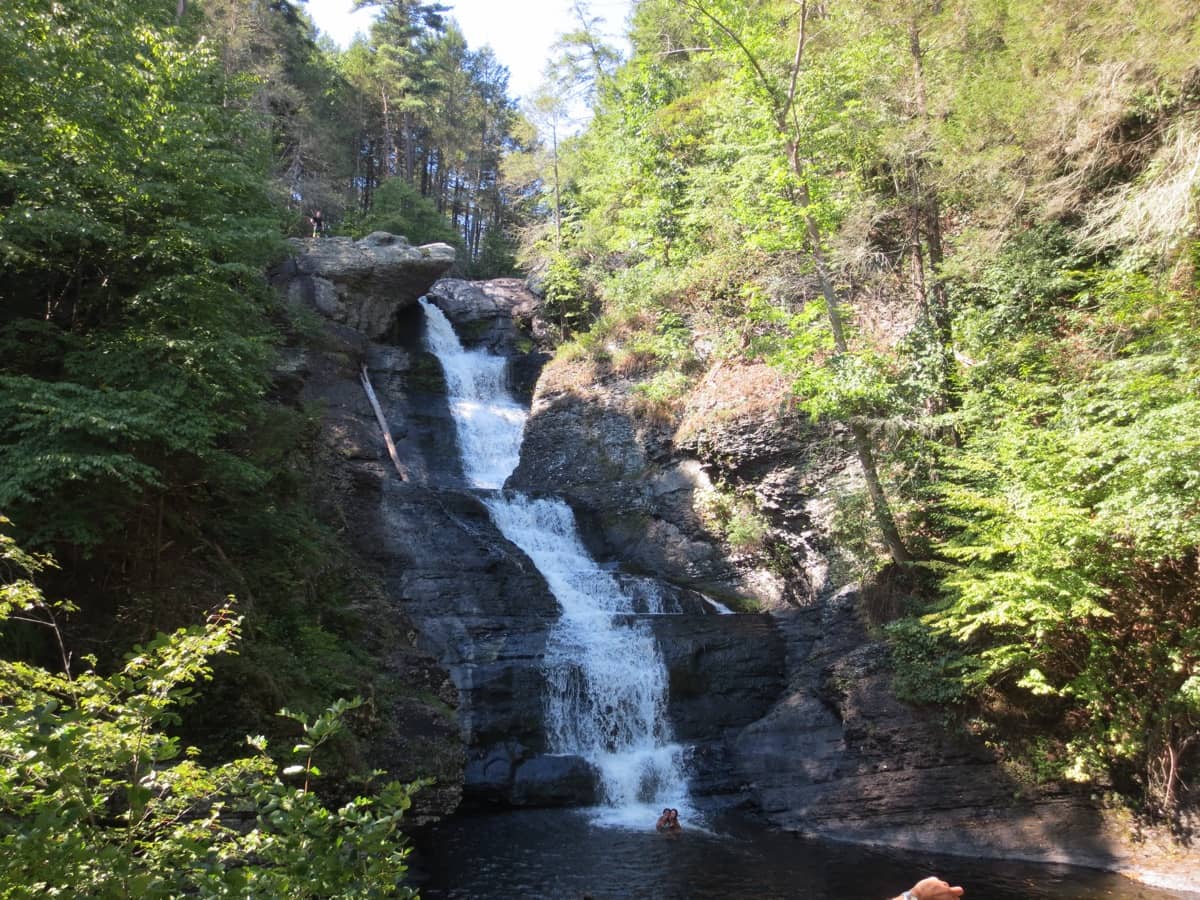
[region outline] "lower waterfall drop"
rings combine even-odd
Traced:
[[[563,612],[548,635],[545,666],[548,689],[545,721],[550,752],[582,756],[598,769],[604,805],[596,819],[602,823],[640,827],[653,822],[663,806],[677,807],[690,815],[682,746],[673,742],[666,716],[668,673],[646,619],[635,617],[634,605],[611,574],[602,569],[583,547],[571,508],[561,500],[501,491],[483,497],[497,529],[528,556],[544,577]],[[426,344],[443,366],[463,459],[464,473],[474,488],[499,488],[516,465],[526,415],[503,386],[504,359],[481,350],[465,351],[442,311],[422,298],[427,323]]]
[[[545,720],[552,751],[575,754],[591,761],[599,769],[605,804],[653,820],[663,805],[679,806],[688,789],[682,771],[682,747],[672,742],[666,718],[667,686],[665,666],[653,635],[643,621],[632,620],[633,605],[612,576],[597,565],[581,544],[571,508],[561,500],[502,493],[485,501],[499,530],[534,561],[563,610],[560,618],[550,632],[546,653],[546,676],[550,688]],[[638,804],[657,804],[639,811]]]

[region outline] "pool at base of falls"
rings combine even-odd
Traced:
[[[996,861],[874,849],[796,837],[768,830],[733,816],[715,819],[704,833],[681,815],[684,832],[675,836],[654,832],[654,809],[647,809],[646,821],[616,828],[596,821],[594,809],[510,811],[452,817],[420,837],[411,870],[424,900],[625,900],[636,897],[657,900],[885,900],[912,886],[920,878],[934,873],[966,888],[964,900],[1028,900],[1035,897],[1062,900],[1155,900],[1191,896],[1141,885],[1116,875],[1075,867]]]

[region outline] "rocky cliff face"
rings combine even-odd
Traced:
[[[724,363],[713,368],[670,421],[639,416],[630,381],[576,360],[554,360],[538,384],[520,466],[509,483],[524,489],[563,491],[594,525],[594,547],[649,577],[657,577],[746,608],[764,609],[766,620],[746,629],[745,616],[714,618],[720,629],[691,633],[684,619],[660,632],[671,673],[673,719],[679,735],[697,743],[698,791],[741,795],[778,827],[838,839],[951,852],[1112,865],[1115,859],[1094,810],[1079,796],[1031,791],[1012,782],[987,748],[966,734],[949,734],[935,710],[916,709],[896,700],[891,691],[892,663],[887,647],[864,625],[863,604],[831,537],[832,494],[855,486],[858,478],[843,435],[813,427],[789,411],[785,385],[765,367]],[[737,546],[704,512],[712,490],[753,498],[767,525],[753,546]],[[706,672],[729,670],[711,683]]]
[[[359,248],[327,241],[301,242],[302,257],[279,271],[277,282],[292,302],[319,314],[317,332],[304,348],[286,352],[278,389],[295,400],[324,403],[324,430],[336,511],[389,601],[393,621],[381,628],[379,653],[396,689],[376,700],[382,724],[374,761],[401,777],[434,776],[438,784],[419,795],[417,819],[451,811],[464,794],[475,801],[520,805],[579,804],[595,799],[595,776],[583,759],[547,755],[541,726],[545,686],[539,667],[558,606],[531,562],[496,531],[478,497],[464,488],[440,364],[422,347],[423,317],[415,299],[426,289],[466,342],[508,356],[512,391],[533,401],[522,457],[508,486],[566,496],[596,557],[621,566],[619,577],[659,639],[669,673],[671,723],[678,738],[693,746],[694,791],[750,804],[780,828],[841,839],[936,850],[1114,865],[1129,857],[1111,850],[1093,810],[1075,796],[1030,793],[1011,782],[985,746],[944,729],[935,710],[915,710],[891,696],[891,656],[863,623],[862,603],[831,538],[832,496],[856,484],[855,468],[838,432],[813,428],[790,410],[784,383],[764,366],[715,365],[669,421],[640,414],[629,380],[577,360],[547,359],[536,299],[518,281],[429,283],[448,263],[443,249],[412,248],[377,236]],[[714,496],[751,498],[766,522],[753,541],[740,541],[712,510]],[[366,364],[409,478],[398,479],[357,376]],[[715,600],[758,613],[720,614]],[[654,608],[686,615],[649,615]]]
[[[498,533],[477,495],[465,488],[440,363],[423,347],[424,318],[415,296],[422,291],[447,314],[464,344],[508,357],[510,389],[529,400],[548,355],[539,348],[545,330],[538,316],[538,300],[517,280],[471,283],[450,279],[427,285],[430,260],[436,256],[375,236],[364,245],[306,241],[302,257],[279,273],[279,284],[292,302],[319,314],[319,334],[308,348],[290,353],[279,381],[301,401],[323,402],[325,440],[333,455],[341,515],[365,564],[376,574],[393,612],[399,636],[383,655],[398,684],[397,698],[382,715],[398,748],[381,741],[378,761],[395,767],[407,753],[416,768],[431,762],[440,788],[423,792],[431,815],[456,803],[460,784],[470,800],[515,805],[580,804],[595,800],[595,774],[584,760],[547,754],[543,723],[545,682],[540,669],[548,632],[558,617],[558,606],[532,562]],[[783,647],[768,619],[758,615],[719,616],[700,593],[628,572],[618,575],[667,652],[672,690],[670,716],[678,734],[697,745],[699,754],[722,755],[726,735],[763,715],[781,686]],[[357,376],[366,365],[408,477],[397,477]],[[663,470],[649,490],[659,501],[687,489],[698,470],[690,464]],[[585,531],[598,547],[606,542],[601,528],[587,526],[621,505],[591,505],[574,497]],[[735,577],[708,548],[705,560],[679,563],[716,578]],[[712,790],[733,791],[737,786],[725,774],[713,780]],[[658,608],[687,615],[651,615]],[[337,304],[320,300],[333,289]]]
[[[444,665],[422,642],[414,619],[388,591],[388,560],[381,552],[377,511],[395,475],[359,379],[363,363],[385,372],[414,367],[413,358],[402,349],[372,342],[412,314],[418,298],[453,262],[453,249],[446,247],[411,248],[401,239],[378,235],[360,243],[340,238],[294,241],[298,254],[271,274],[273,282],[304,322],[305,339],[282,349],[275,387],[282,401],[322,407],[322,456],[325,462],[328,516],[342,523],[366,573],[384,598],[389,614],[379,624],[376,643],[367,649],[380,660],[387,691],[371,698],[376,726],[369,763],[402,780],[433,778],[435,783],[416,794],[411,820],[417,823],[452,812],[460,801],[464,760],[456,712],[460,696]],[[438,439],[420,429],[420,414],[411,440]],[[420,408],[420,393],[413,402]]]
[[[403,237],[382,232],[375,232],[357,241],[346,237],[290,240],[297,253],[276,275],[290,303],[311,307],[333,322],[346,325],[374,341],[382,338],[392,325],[397,311],[413,304],[454,262],[455,250],[447,244],[431,244],[413,248]]]
[[[296,402],[322,404],[324,441],[330,456],[330,485],[339,514],[363,564],[374,574],[391,610],[389,623],[381,623],[381,657],[395,687],[393,695],[379,700],[384,733],[377,736],[373,762],[404,778],[433,777],[437,782],[417,795],[417,819],[450,813],[461,801],[466,766],[468,794],[513,803],[578,802],[594,791],[592,772],[580,761],[555,761],[543,755],[541,655],[558,607],[531,563],[499,534],[476,496],[462,488],[462,471],[440,363],[423,347],[424,318],[418,302],[452,261],[444,248],[410,248],[401,240],[375,234],[361,243],[337,238],[296,242],[302,254],[276,272],[275,283],[292,304],[314,316],[306,346],[287,350],[278,375],[279,388]],[[436,294],[467,343],[481,343],[510,357],[514,391],[530,396],[542,361],[532,339],[535,298],[512,280],[473,286],[454,280],[439,282]],[[406,473],[403,481],[395,471],[359,377],[366,366]]]
[[[532,491],[557,489],[594,518],[598,555],[616,558],[631,569],[695,589],[745,608],[774,608],[811,597],[823,584],[828,560],[810,545],[814,532],[806,510],[820,492],[813,485],[830,463],[816,454],[810,430],[788,411],[781,383],[761,366],[734,374],[733,380],[757,379],[764,383],[735,397],[736,404],[707,408],[695,397],[684,426],[638,415],[631,395],[632,382],[577,361],[557,360],[543,372],[526,431],[521,462],[510,481],[512,487]],[[734,484],[752,488],[761,498],[759,505],[777,512],[784,528],[775,530],[772,549],[738,550],[723,539],[716,521],[705,514],[706,503]],[[705,381],[706,388],[723,387],[731,376],[717,369]]]

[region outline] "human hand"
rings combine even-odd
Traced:
[[[918,900],[951,900],[963,896],[964,888],[957,886],[953,887],[943,880],[934,876],[930,876],[920,881],[910,889],[910,893]]]

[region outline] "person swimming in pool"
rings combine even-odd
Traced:
[[[668,830],[671,818],[671,808],[664,808],[656,823],[655,827],[658,832],[663,832]]]

